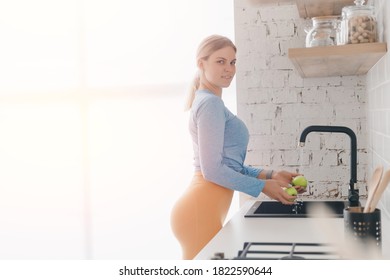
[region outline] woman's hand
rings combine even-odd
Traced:
[[[288,184],[292,184],[291,183],[294,177],[301,175],[303,175],[302,174],[290,172],[282,170],[280,171],[274,171],[272,175],[272,179],[273,179],[284,182]]]
[[[283,181],[280,181],[272,179],[269,180],[265,180],[265,185],[262,192],[266,195],[272,199],[279,201],[284,204],[290,205],[294,204],[295,199],[296,197],[295,196],[291,196],[284,191],[283,188],[287,188],[290,184]]]
[[[288,184],[292,184],[291,183],[294,177],[301,175],[303,175],[303,174],[281,170],[282,171],[274,171],[272,175],[272,179],[274,179]],[[302,193],[306,191],[306,188],[305,188],[301,186],[294,186],[298,193]]]

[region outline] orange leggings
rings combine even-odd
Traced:
[[[180,199],[176,203],[173,208],[171,215],[171,226],[174,234],[178,240],[182,248],[183,255],[183,259],[193,259],[200,251],[217,233],[222,227],[231,203],[233,195],[233,190],[225,188],[211,182],[207,181],[203,178],[202,174],[197,172],[194,175],[189,187]]]

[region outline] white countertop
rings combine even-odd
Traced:
[[[242,208],[237,212],[195,258],[208,260],[216,253],[224,253],[226,259],[231,259],[237,256],[239,250],[243,249],[244,242],[288,242],[295,243],[299,242],[306,243],[334,243],[335,240],[344,240],[344,220],[341,218],[271,218],[267,217],[255,218],[245,218],[244,216],[255,201],[251,200],[246,202]],[[382,244],[382,253],[385,259],[390,258],[384,253],[388,253],[383,239]],[[383,228],[382,230],[382,237],[384,237]]]

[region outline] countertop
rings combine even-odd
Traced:
[[[231,259],[237,256],[239,250],[243,249],[244,242],[287,242],[296,243],[300,242],[305,243],[331,243],[337,240],[344,240],[344,218],[270,218],[266,217],[258,218],[245,218],[244,216],[255,201],[251,200],[245,203],[240,209],[225,225],[217,234],[203,249],[195,258],[199,260],[207,260],[213,257],[215,253],[224,253],[226,259]],[[389,225],[382,222],[382,256],[386,259],[390,259],[389,240],[385,239],[385,233]]]

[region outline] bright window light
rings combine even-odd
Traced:
[[[0,132],[0,208],[2,229],[0,233],[0,259],[173,259],[181,257],[179,246],[170,230],[169,217],[172,205],[185,189],[192,175],[192,149],[187,128],[187,114],[183,112],[184,101],[189,84],[195,73],[195,52],[198,44],[206,36],[216,33],[228,36],[234,40],[233,0],[165,0],[134,1],[124,0],[0,0]],[[226,102],[235,111],[235,84],[226,93]]]

